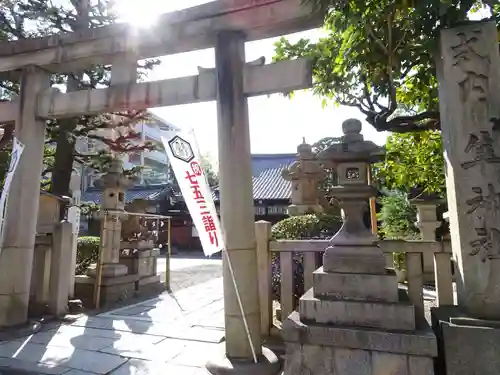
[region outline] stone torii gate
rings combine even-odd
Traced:
[[[322,17],[313,13],[298,0],[219,0],[207,4],[163,15],[156,26],[148,30],[137,30],[121,24],[78,32],[28,40],[0,43],[0,74],[3,79],[21,75],[21,92],[17,100],[0,104],[0,123],[15,122],[15,136],[26,146],[16,173],[11,190],[6,218],[5,236],[0,257],[0,326],[12,326],[26,321],[38,205],[38,193],[43,153],[45,120],[125,110],[132,110],[217,100],[220,177],[221,214],[227,248],[231,258],[256,354],[262,357],[256,272],[256,260],[247,97],[309,87],[313,81],[310,62],[306,60],[286,61],[274,64],[245,64],[244,42],[276,36],[320,26]],[[137,60],[211,47],[215,47],[216,69],[201,69],[199,75],[137,84]],[[252,359],[252,354],[228,269],[224,264],[224,281],[226,353],[229,358]],[[95,64],[112,64],[111,87],[63,93],[49,86],[51,74],[80,71]]]

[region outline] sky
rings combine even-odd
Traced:
[[[291,100],[279,94],[249,98],[249,113],[251,144],[251,153],[294,153],[304,137],[307,143],[313,143],[324,137],[337,137],[342,135],[341,123],[348,118],[356,118],[362,121],[364,138],[380,145],[384,145],[389,132],[378,132],[370,125],[364,121],[364,116],[355,108],[330,105],[323,109],[320,99],[307,90],[298,92]],[[202,153],[209,156],[212,161],[217,161],[217,119],[215,102],[206,102],[179,106],[159,108],[152,110],[156,115],[177,126],[187,129],[193,129]],[[153,24],[156,17],[161,14],[206,3],[213,0],[128,0],[117,0],[116,10],[123,21],[128,22],[137,27],[147,27]],[[197,66],[208,68],[214,67],[214,49],[207,49],[160,58],[163,63],[150,73],[148,80],[158,80],[198,74]],[[280,38],[274,38],[246,43],[246,60],[251,61],[264,56],[269,63],[274,52],[273,43]],[[321,37],[322,31],[317,29],[289,35],[289,40],[293,41],[303,37],[314,39]],[[490,16],[489,11],[485,8],[474,14],[468,15],[472,19],[479,19]]]
[[[322,110],[321,100],[307,91],[299,91],[291,100],[279,94],[249,98],[249,113],[251,144],[251,153],[294,153],[304,137],[308,143],[313,143],[322,138],[342,136],[341,122],[349,118],[357,118],[363,122],[363,133],[366,139],[371,140],[380,145],[385,143],[387,133],[379,133],[363,120],[363,116],[356,108],[329,106]],[[156,115],[177,126],[188,129],[193,128],[202,154],[207,154],[215,161],[217,157],[217,119],[215,102],[207,102],[180,106],[157,108],[152,110]],[[140,0],[140,13],[137,8],[138,0],[118,0],[117,7],[121,19],[138,27],[148,27],[159,14],[186,8],[208,2],[210,0]],[[208,68],[215,66],[213,49],[202,50],[169,56],[161,58],[162,64],[150,73],[148,80],[158,80],[198,74],[197,66]],[[263,56],[270,62],[274,51],[273,44],[279,37],[246,43],[246,60],[251,61]],[[318,38],[321,34],[321,30],[312,30],[291,35],[289,39],[293,41],[301,37]]]

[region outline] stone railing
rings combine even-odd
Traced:
[[[328,240],[284,240],[272,241],[271,236],[271,223],[263,221],[255,223],[256,230],[259,293],[261,312],[261,330],[263,335],[270,335],[273,327],[272,276],[272,256],[275,252],[279,257],[281,280],[280,300],[282,317],[288,316],[295,308],[294,294],[293,255],[297,253],[303,253],[304,290],[308,290],[313,284],[313,272],[318,268],[317,259],[317,254],[323,252],[327,247],[335,243]],[[423,286],[424,282],[423,261],[424,256],[430,256],[434,258],[434,272],[438,306],[454,305],[453,283],[450,257],[451,249],[449,242],[391,240],[385,240],[378,243],[382,250],[392,260],[392,253],[405,253],[406,263],[408,294],[410,301],[415,307],[415,313],[418,318],[424,318],[424,309]]]

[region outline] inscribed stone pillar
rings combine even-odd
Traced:
[[[494,22],[479,22],[441,31],[440,59],[437,60],[441,123],[446,164],[446,179],[453,255],[457,265],[457,284],[458,304],[473,317],[487,319],[500,319],[500,145],[500,61],[497,28]]]
[[[50,87],[50,73],[35,67],[29,67],[23,71],[19,101],[18,115],[15,126],[15,136],[25,147],[11,185],[5,217],[4,235],[0,256],[0,327],[16,325],[26,322],[31,278],[40,193],[39,192],[42,167],[44,144],[45,121],[36,117],[37,95],[42,91]]]
[[[252,186],[251,159],[247,100],[243,92],[243,68],[245,63],[244,42],[244,34],[229,31],[220,33],[217,38],[215,51],[218,95],[218,144],[220,179],[220,203],[221,223],[224,233],[227,252],[223,257],[224,302],[226,341],[226,354],[228,358],[252,361],[252,352],[246,332],[227,258],[230,259],[252,342],[258,357],[261,353],[260,316],[258,293],[256,248]],[[218,371],[211,364],[206,366],[213,374]]]
[[[50,284],[49,312],[55,316],[61,316],[65,314],[67,310],[68,300],[68,284],[67,280],[70,279],[72,271],[68,265],[71,261],[72,254],[70,250],[73,242],[72,225],[69,221],[62,221],[55,226],[53,236],[53,244],[51,258],[50,279],[49,286]]]
[[[319,213],[323,212],[323,208],[319,202],[318,186],[321,179],[325,174],[316,157],[315,153],[313,153],[311,145],[308,144],[304,142],[297,147],[297,159],[289,168],[282,170],[282,177],[286,180],[291,181],[292,185],[292,189],[291,204],[287,210],[290,216],[303,215],[309,213]]]

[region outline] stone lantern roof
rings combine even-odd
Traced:
[[[343,134],[341,143],[334,144],[318,154],[318,159],[330,161],[334,163],[338,162],[361,161],[365,161],[371,163],[383,160],[385,156],[385,147],[378,146],[374,142],[364,140],[363,136],[361,133],[362,123],[357,119],[347,119],[342,125]]]

